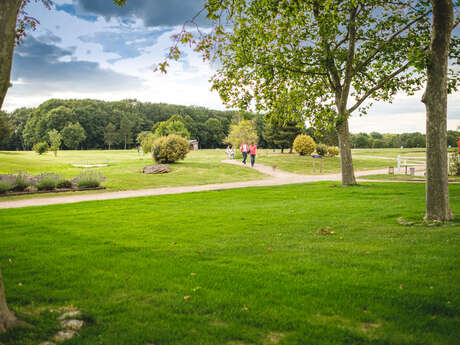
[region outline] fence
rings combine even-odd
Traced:
[[[414,167],[421,166],[426,167],[426,157],[409,157],[398,155],[397,158],[397,174],[401,174],[401,167],[405,167],[405,174],[407,174],[407,168],[410,167]],[[448,170],[450,169],[451,163],[451,157],[452,155],[448,153],[447,158],[447,162]]]

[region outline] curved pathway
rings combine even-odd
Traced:
[[[287,172],[260,164],[255,164],[254,169],[264,174],[271,176],[269,179],[250,181],[237,182],[192,186],[134,190],[80,195],[71,195],[41,198],[18,200],[0,201],[0,209],[17,208],[33,206],[38,206],[73,203],[88,201],[106,200],[148,196],[170,194],[177,194],[204,191],[220,190],[240,188],[270,186],[323,181],[337,181],[341,180],[341,174],[307,175],[303,175]],[[368,175],[387,173],[387,169],[381,169],[379,170],[361,171],[355,172],[356,177]],[[240,162],[236,160],[224,160],[223,163],[239,165],[250,169],[250,165],[245,166]],[[387,182],[399,182],[397,181],[384,181]]]

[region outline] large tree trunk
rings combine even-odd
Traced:
[[[349,119],[345,118],[336,125],[338,135],[340,152],[341,163],[342,181],[342,185],[355,185],[356,183],[354,172],[352,157],[350,141],[350,136],[349,131],[348,120]]]
[[[18,320],[15,317],[13,313],[9,310],[7,305],[5,296],[3,283],[1,271],[0,272],[0,333],[4,332],[8,329],[18,324]]]
[[[19,11],[22,0],[1,0],[0,3],[0,109],[1,109],[8,89],[10,85],[10,78],[12,63],[16,34],[16,24]],[[0,333],[4,332],[9,328],[14,326],[19,323],[11,311],[8,308],[6,301],[1,271],[0,272]]]
[[[10,85],[10,78],[12,63],[16,34],[16,24],[19,11],[22,0],[1,0],[0,3],[0,110],[2,106],[8,89]]]
[[[453,4],[451,0],[431,0],[433,8],[433,28],[427,68],[427,86],[422,99],[426,107],[426,138],[427,152],[426,212],[425,219],[430,220],[448,221],[453,218],[449,203],[448,186],[447,137],[447,74],[449,45],[453,19]]]

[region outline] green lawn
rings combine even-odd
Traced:
[[[261,163],[265,165],[271,166],[275,165],[279,169],[299,174],[312,175],[320,175],[320,162],[317,158],[315,162],[317,168],[313,169],[313,158],[310,156],[301,156],[295,153],[290,154],[286,153],[282,154],[278,152],[273,153],[268,150],[263,150],[256,156],[256,163]],[[392,161],[383,159],[358,158],[360,157],[354,155],[353,160],[355,171],[364,170],[384,169],[396,164]],[[323,174],[339,173],[341,168],[340,157],[323,157]]]
[[[425,156],[426,148],[406,148],[402,149],[392,148],[385,148],[383,149],[352,149],[353,156],[365,155],[370,156],[379,156],[392,158],[396,159],[398,155],[404,156],[417,157],[421,157]]]
[[[426,176],[416,176],[400,174],[401,175],[395,174],[391,175],[387,174],[377,174],[375,175],[368,175],[362,178],[365,178],[363,179],[376,180],[385,180],[383,179],[390,180],[410,181],[413,180],[426,180]],[[449,181],[456,181],[460,182],[460,176],[449,176]]]
[[[156,345],[179,344],[259,345],[272,344],[458,344],[460,331],[460,221],[441,226],[404,226],[397,223],[398,216],[410,221],[420,221],[424,213],[424,184],[366,184],[355,187],[343,187],[329,183],[315,183],[266,188],[253,188],[17,209],[0,210],[0,260],[10,306],[19,312],[71,305],[81,309],[88,324],[79,335],[64,344]],[[44,311],[40,316],[21,315],[37,328],[13,331],[0,337],[0,344],[38,344],[54,331],[55,317]],[[460,185],[450,185],[452,212],[460,216]],[[324,235],[318,233],[319,228],[336,234]]]
[[[41,156],[33,152],[0,152],[0,174],[22,171],[32,174],[38,174],[45,171],[52,172],[69,177],[77,177],[85,168],[76,168],[71,164],[91,164],[108,162],[110,166],[90,169],[99,170],[106,178],[104,185],[109,190],[128,190],[163,187],[197,185],[261,179],[267,176],[250,169],[244,169],[220,162],[225,158],[224,150],[207,150],[193,151],[188,154],[185,160],[170,165],[172,172],[167,174],[157,175],[147,175],[140,172],[145,166],[154,164],[150,156],[139,155],[135,150],[124,151],[120,150],[104,151],[91,150],[87,151],[59,151],[57,158],[51,153]]]

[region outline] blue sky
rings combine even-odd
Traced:
[[[30,32],[23,45],[16,48],[12,74],[13,87],[9,90],[4,107],[9,110],[24,106],[36,106],[50,98],[90,98],[106,100],[118,100],[128,98],[136,98],[143,101],[205,106],[214,109],[225,109],[216,92],[210,92],[209,78],[214,74],[214,66],[202,61],[199,55],[188,49],[180,61],[173,63],[167,75],[153,72],[153,66],[165,56],[171,43],[170,36],[179,31],[184,22],[198,12],[204,0],[130,0],[124,8],[116,7],[111,0],[55,0],[56,8],[50,11],[32,2],[28,9],[29,14],[39,19],[40,24],[35,32]],[[354,115],[350,121],[351,132],[370,132],[376,130],[382,132],[395,133],[416,131],[425,132],[425,107],[420,101],[422,92],[412,96],[398,95],[392,104],[378,103],[371,108],[367,116],[361,117]],[[449,96],[448,127],[453,130],[460,125],[460,92]],[[200,18],[199,22],[204,28],[207,24],[205,18]]]

